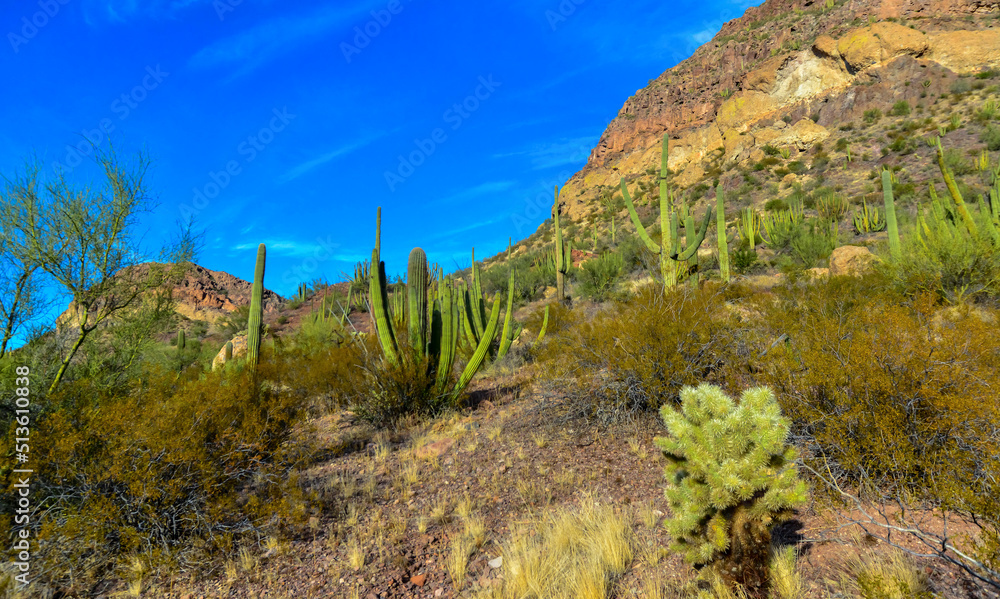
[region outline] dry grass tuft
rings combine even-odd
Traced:
[[[510,597],[545,597],[549,599],[606,599],[613,589],[614,581],[627,570],[633,559],[633,540],[628,518],[612,507],[585,500],[576,511],[558,510],[536,520],[534,536],[526,526],[519,526],[504,546],[503,555],[505,571],[502,592],[492,589],[490,593],[481,597],[499,596]]]
[[[794,547],[789,546],[773,552],[769,570],[770,578],[771,594],[774,599],[799,599],[804,596],[805,590],[801,576],[796,567],[796,552]]]
[[[933,596],[928,587],[928,582],[925,573],[914,566],[908,557],[900,550],[889,548],[872,549],[865,551],[848,562],[846,575],[843,580],[844,590],[850,594],[865,599],[896,599],[927,598]]]

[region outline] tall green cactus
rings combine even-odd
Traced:
[[[251,292],[251,302],[248,321],[247,336],[247,364],[251,369],[256,368],[259,362],[259,355],[263,331],[263,298],[266,251],[265,244],[261,243],[258,248],[255,269],[254,280]]]
[[[721,184],[716,186],[716,197],[717,203],[716,210],[717,232],[717,239],[719,255],[719,264],[722,281],[726,283],[730,282],[730,269],[728,249],[728,240],[726,230],[726,224],[724,194]]]
[[[500,345],[497,354],[497,360],[502,359],[507,353],[515,337],[515,326],[513,322],[513,299],[514,295],[513,291],[515,279],[515,274],[512,267],[509,274],[508,294],[505,317],[500,341]]]
[[[978,228],[970,213],[958,188],[953,174],[946,164],[943,149],[940,142],[940,138],[936,139],[936,150],[937,160],[947,188],[954,204],[954,208],[964,224],[970,235],[974,237],[978,237]]]
[[[892,185],[892,173],[888,170],[882,170],[882,184],[885,208],[886,224],[888,234],[890,254],[892,259],[896,261],[900,260],[902,255],[900,239],[895,207]]]
[[[224,357],[226,365],[227,364],[232,361],[233,357],[233,346],[232,341],[228,341],[225,346],[224,353]]]
[[[686,207],[682,207],[685,224],[686,246],[684,250],[679,250],[679,229],[678,214],[673,207],[673,198],[669,191],[667,183],[668,163],[668,136],[665,132],[663,137],[659,178],[661,243],[655,243],[642,224],[637,213],[623,176],[620,182],[622,193],[631,219],[640,237],[650,251],[659,256],[662,276],[665,288],[676,287],[680,263],[688,263],[689,269],[696,274],[697,270],[690,267],[697,264],[697,252],[703,241],[712,217],[712,209],[710,205],[706,211],[704,220],[700,228],[695,228],[693,216],[686,212]]]
[[[538,337],[537,336],[536,343],[541,342],[544,338],[546,333],[549,317],[549,310],[550,306],[546,304],[544,312],[543,320]]]
[[[369,271],[369,293],[370,311],[375,329],[387,361],[394,365],[398,364],[398,348],[391,322],[391,317],[388,310],[389,298],[384,262],[380,258],[380,240],[381,206],[377,209],[376,230],[376,242],[372,254],[371,267]]]
[[[560,223],[559,187],[555,185],[555,198],[552,212],[555,231],[554,247],[556,268],[557,298],[561,301],[565,301],[565,276],[568,272],[571,259],[571,250],[567,250],[564,244]]]
[[[185,331],[182,329],[177,332],[177,345],[178,353],[185,349],[186,345],[186,340]]]
[[[642,224],[637,213],[623,177],[620,182],[622,193],[629,215],[641,239],[650,251],[659,256],[661,274],[665,288],[671,288],[675,286],[677,281],[677,266],[669,254],[672,248],[676,247],[676,239],[673,234],[677,228],[672,223],[676,222],[673,209],[673,199],[668,189],[667,180],[669,149],[669,135],[665,132],[662,139],[661,164],[658,179],[659,187],[661,241],[660,245],[654,242]]]
[[[426,355],[427,325],[427,301],[429,285],[429,274],[426,255],[422,248],[414,248],[409,255],[407,277],[408,323],[410,344],[412,349]]]

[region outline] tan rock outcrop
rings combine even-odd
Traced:
[[[881,22],[870,26],[852,30],[838,40],[837,51],[851,72],[856,72],[905,54],[920,56],[929,49],[928,37],[919,31],[891,22]]]
[[[929,35],[932,59],[957,72],[964,73],[976,72],[987,66],[996,68],[1000,66],[1000,29],[989,29],[978,31],[956,31],[933,33]]]

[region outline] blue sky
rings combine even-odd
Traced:
[[[158,207],[141,222],[150,251],[176,231],[176,221],[192,217],[207,241],[198,261],[205,267],[251,279],[257,243],[269,245],[266,286],[286,296],[301,282],[323,277],[334,282],[372,251],[376,206],[383,206],[383,255],[390,273],[403,271],[409,249],[423,246],[431,260],[447,267],[468,266],[470,247],[485,257],[532,233],[546,217],[552,189],[582,167],[601,134],[627,98],[713,36],[725,21],[738,17],[752,2],[737,0],[599,2],[595,0],[512,0],[501,3],[438,3],[425,0],[343,0],[339,2],[256,0],[38,0],[5,2],[0,14],[5,41],[0,56],[6,87],[0,98],[0,173],[10,175],[34,152],[48,169],[63,168],[80,185],[96,180],[91,161],[80,153],[90,139],[107,148],[105,128],[121,153],[145,148],[154,160],[148,183]]]

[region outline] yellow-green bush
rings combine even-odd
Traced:
[[[295,483],[292,469],[308,451],[302,443],[287,443],[305,400],[302,394],[278,390],[273,382],[278,376],[273,360],[262,364],[256,381],[248,372],[232,375],[217,373],[187,381],[168,371],[147,372],[123,393],[102,391],[81,380],[65,385],[51,401],[60,408],[39,416],[32,432],[32,462],[37,473],[32,482],[32,537],[40,542],[33,563],[41,584],[61,585],[82,584],[110,574],[138,554],[151,564],[192,567],[214,551],[230,551],[241,536],[303,520],[307,515],[305,499]],[[11,535],[10,517],[0,524],[0,534]],[[15,481],[7,470],[4,483],[8,492]],[[10,429],[8,442],[12,445],[14,432]],[[2,513],[14,513],[7,504]]]
[[[741,329],[726,302],[746,292],[735,285],[726,287],[710,284],[700,289],[678,288],[664,293],[659,286],[648,286],[638,292],[634,298],[616,305],[586,321],[578,322],[566,332],[552,338],[548,343],[561,360],[550,360],[543,367],[554,377],[568,376],[575,380],[588,412],[606,421],[615,420],[644,410],[655,409],[665,402],[677,402],[682,387],[707,381],[716,382],[723,378],[721,370],[736,353]]]

